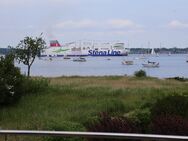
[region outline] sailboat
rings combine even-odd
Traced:
[[[154,48],[152,48],[151,53],[151,55],[155,55],[156,54]]]
[[[158,53],[155,52],[154,48],[152,48],[151,55],[154,56],[159,57]]]

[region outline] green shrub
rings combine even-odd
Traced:
[[[154,118],[161,115],[175,115],[184,117],[188,117],[188,96],[176,95],[171,95],[173,96],[168,96],[164,98],[159,100],[155,103],[151,109],[151,114],[152,118]]]
[[[62,122],[60,122],[54,121],[56,122],[51,122],[46,126],[48,126],[47,129],[51,131],[85,131],[85,128],[83,127],[84,126],[78,123],[66,121]],[[82,138],[74,137],[69,138],[71,137],[49,137],[44,139],[46,140],[44,141],[83,141],[83,139]]]
[[[137,77],[146,77],[147,76],[145,71],[143,70],[138,70],[140,71],[137,71],[133,74]]]
[[[20,72],[19,68],[15,67],[14,64],[14,57],[10,55],[9,55],[4,58],[2,56],[0,59],[0,105],[6,105],[11,104],[17,102],[22,95],[23,93],[23,85],[22,87],[23,82],[23,78]]]
[[[126,117],[136,124],[136,126],[140,128],[142,134],[143,133],[147,133],[149,129],[148,128],[149,125],[151,121],[150,113],[151,114],[149,109],[141,109],[137,110],[130,112],[124,116]]]
[[[103,113],[100,114],[99,117],[98,121],[92,121],[88,127],[87,128],[89,132],[104,132],[121,133],[138,133],[139,131],[139,130],[135,125],[133,122],[126,118],[118,117],[112,117],[108,115],[109,114],[103,112]],[[98,141],[119,141],[119,139],[101,139],[103,138],[97,140]],[[96,141],[96,139],[93,138],[92,140],[92,138],[87,140],[92,141]]]

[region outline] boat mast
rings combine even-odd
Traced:
[[[150,41],[148,41],[148,50],[150,50],[150,45],[151,45]],[[147,52],[148,55],[150,52]]]

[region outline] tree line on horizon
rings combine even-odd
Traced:
[[[175,54],[187,54],[188,52],[188,48],[179,48],[173,47],[175,48],[154,48],[154,51],[159,54],[170,54],[168,53]],[[130,48],[130,54],[150,54],[152,50],[151,48]]]

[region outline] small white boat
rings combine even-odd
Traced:
[[[51,56],[49,59],[49,61],[52,61],[53,60]]]
[[[86,62],[86,59],[82,57],[77,57],[79,58],[74,58],[73,61],[76,62]]]
[[[72,59],[66,55],[62,58],[66,60],[68,59]]]
[[[122,60],[122,65],[133,65],[134,62],[130,60],[124,60],[123,62]]]
[[[147,63],[143,64],[142,63],[143,67],[151,68],[155,68],[159,67],[159,63],[157,62],[152,62],[148,61]]]

